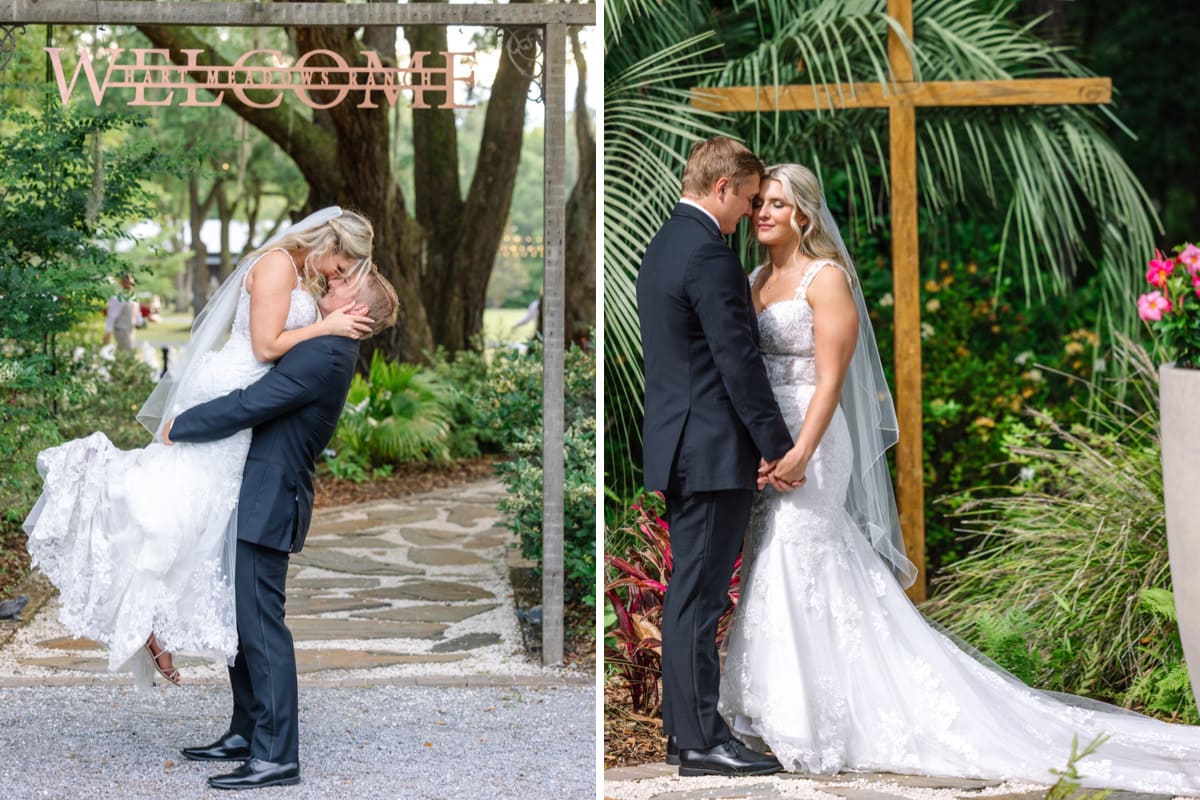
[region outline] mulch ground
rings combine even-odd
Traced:
[[[604,693],[604,768],[609,768],[661,761],[665,758],[665,739],[662,734],[661,719],[657,716],[651,717],[636,713],[630,708],[628,692],[620,686],[620,679],[609,678],[605,680]]]
[[[391,476],[360,483],[334,478],[323,472],[318,472],[314,482],[314,504],[316,508],[345,505],[384,499],[391,499],[490,478],[494,475],[494,466],[500,460],[493,455],[458,460],[450,464],[414,463],[397,465]]]

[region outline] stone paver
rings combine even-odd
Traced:
[[[678,777],[677,767],[657,762],[605,770],[603,780],[603,797],[608,800],[780,800],[800,798],[804,800],[971,800],[1042,800],[1047,796],[1048,786],[1003,781],[878,773],[841,773],[833,775],[813,775],[785,773],[764,777],[729,778],[716,776]],[[1108,800],[1170,800],[1171,796],[1115,791],[1108,796]]]
[[[525,656],[505,560],[513,538],[502,526],[496,502],[503,494],[500,484],[489,481],[414,496],[316,511],[304,551],[292,557],[289,571],[287,612],[297,649],[298,669],[302,682],[336,680],[365,686],[389,682],[410,685],[416,678],[430,685],[456,685],[494,678],[520,685],[593,684],[591,673],[542,667]],[[0,649],[0,685],[39,685],[74,678],[83,683],[128,681],[128,676],[108,674],[105,655],[94,642],[72,639],[57,621],[57,600],[51,597]],[[177,659],[186,683],[226,683],[225,666],[192,655],[180,653]]]

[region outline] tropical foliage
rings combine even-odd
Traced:
[[[374,352],[367,377],[355,374],[331,446],[333,453],[327,459],[327,465],[335,476],[364,481],[398,461],[449,460],[448,440],[451,426],[450,391],[433,373],[417,365],[388,361],[379,350]]]
[[[636,454],[641,409],[640,354],[633,290],[640,252],[678,195],[678,177],[687,142],[718,131],[740,137],[768,161],[799,161],[813,166],[821,176],[833,210],[849,232],[872,231],[886,219],[886,113],[868,110],[742,114],[722,118],[701,114],[687,104],[687,89],[698,86],[843,83],[887,81],[886,36],[894,27],[883,0],[738,0],[718,8],[675,0],[654,3],[612,0],[606,3],[605,172],[605,262],[607,446],[615,453],[608,481],[626,498],[637,485]],[[1105,323],[1128,329],[1137,321],[1127,302],[1138,263],[1153,249],[1154,211],[1099,123],[1106,113],[1082,105],[976,109],[922,109],[917,133],[922,227],[928,244],[959,212],[998,223],[999,251],[986,268],[1017,275],[1024,298],[1041,301],[1074,285],[1083,264],[1098,264]],[[927,81],[1088,75],[1087,69],[1013,21],[1010,3],[984,9],[972,0],[916,0],[913,41],[908,42],[918,78]],[[863,239],[852,236],[851,250],[863,257]]]
[[[646,495],[629,509],[626,522],[613,538],[623,544],[618,548],[609,547],[605,557],[606,571],[605,597],[608,601],[605,626],[605,662],[611,677],[617,679],[635,713],[655,715],[661,703],[662,617],[666,590],[672,573],[672,556],[669,525],[663,517],[662,495]],[[729,606],[718,621],[716,640],[718,650],[722,646],[740,596],[741,556],[735,563],[727,594]]]

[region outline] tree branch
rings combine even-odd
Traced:
[[[222,100],[223,104],[262,132],[289,154],[310,184],[336,182],[328,173],[331,167],[328,155],[336,146],[335,138],[329,131],[320,129],[298,111],[284,103],[273,109],[254,108],[239,101],[233,92],[225,90]],[[227,67],[232,66],[211,43],[194,34],[189,28],[163,25],[139,25],[138,29],[158,48],[167,50],[173,63],[184,64],[188,61],[182,51],[186,49],[203,50],[196,62],[204,66]]]

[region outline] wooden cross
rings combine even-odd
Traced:
[[[1111,102],[1111,81],[1107,78],[913,82],[913,64],[901,38],[889,27],[888,58],[894,81],[888,84],[868,83],[693,89],[692,105],[715,113],[776,110],[791,111],[845,108],[886,108],[889,113],[889,151],[891,186],[896,404],[900,430],[897,452],[897,493],[899,513],[907,554],[919,570],[917,580],[907,593],[914,601],[926,599],[922,430],[920,306],[920,276],[917,221],[916,107],[1105,104]],[[913,39],[912,0],[888,0],[888,14],[900,25],[910,43]]]

